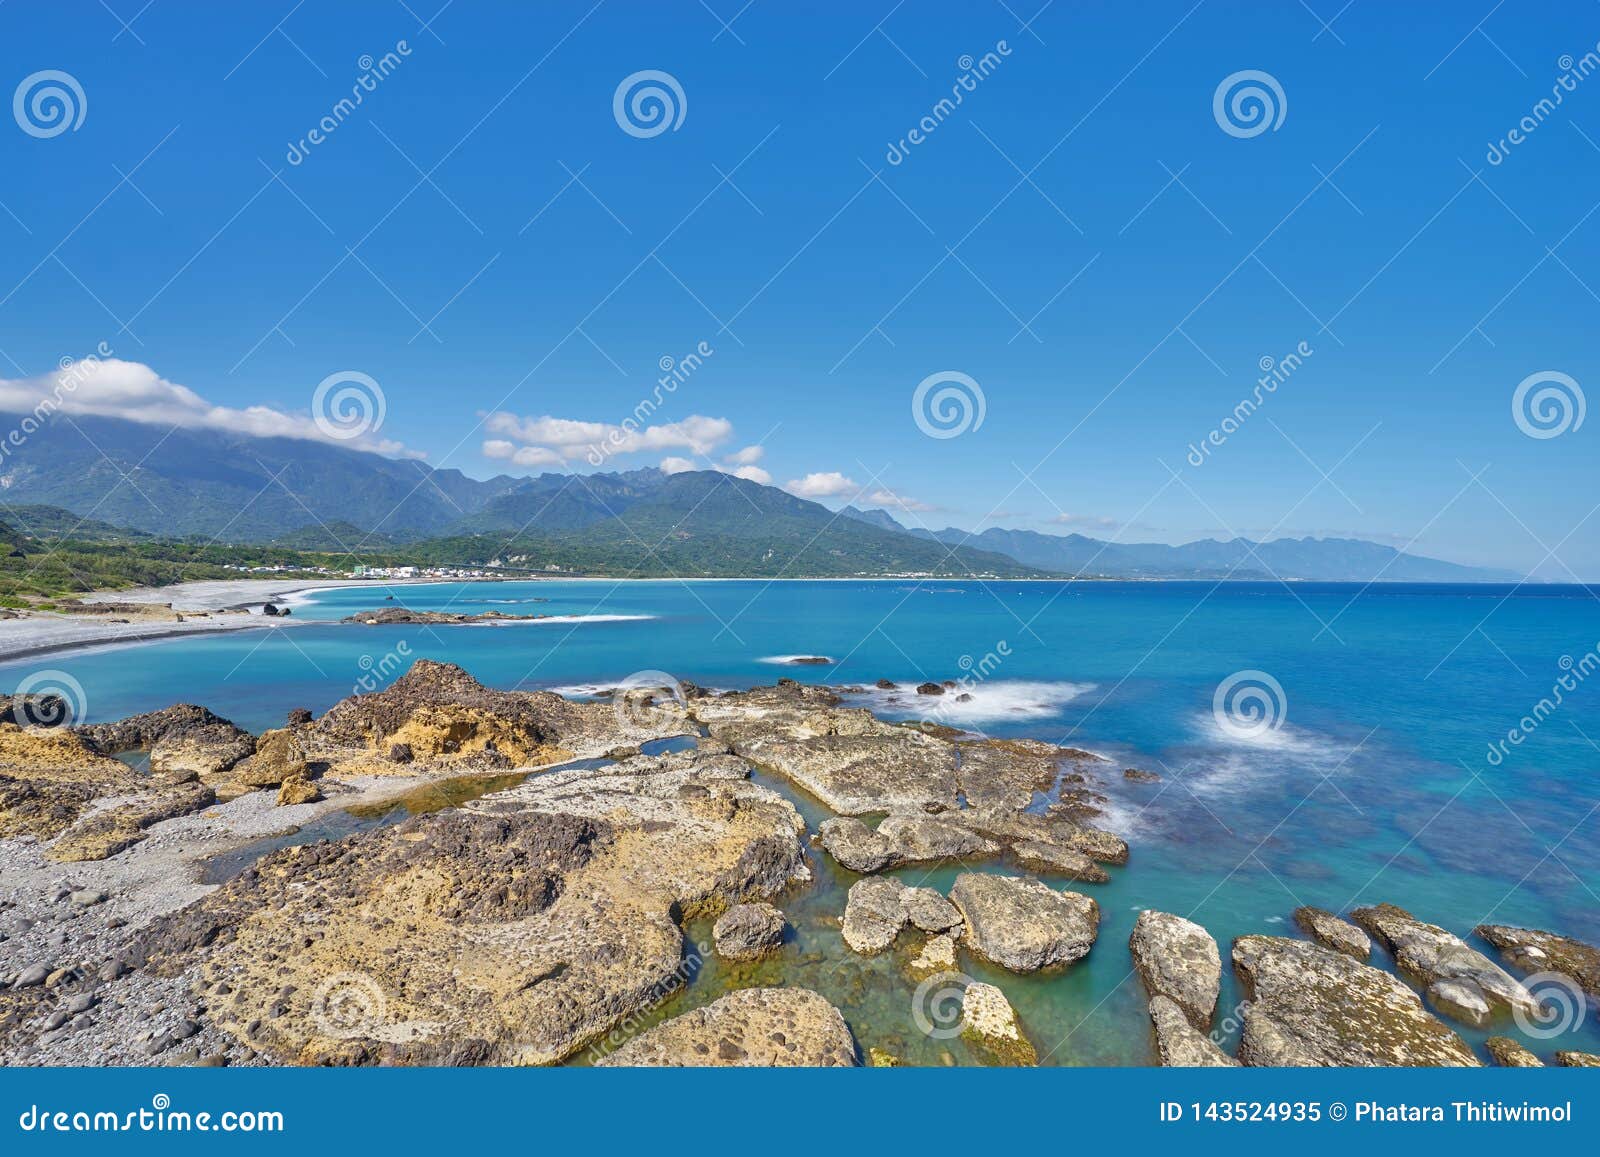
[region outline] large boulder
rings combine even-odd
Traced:
[[[1538,998],[1482,953],[1443,928],[1420,921],[1404,909],[1386,903],[1353,911],[1354,920],[1394,954],[1397,968],[1405,977],[1426,988],[1436,1007],[1460,1020],[1482,1027],[1488,1023],[1494,1009],[1517,1010],[1536,1016],[1542,1011]]]
[[[228,720],[196,704],[178,704],[171,707],[102,724],[86,725],[75,729],[101,752],[111,755],[132,751],[149,751],[151,772],[179,781],[222,774],[255,751],[254,737]]]
[[[1252,935],[1237,939],[1231,955],[1248,1000],[1239,1057],[1245,1064],[1260,1066],[1477,1066],[1479,1061],[1464,1041],[1425,1009],[1414,991],[1391,975],[1339,953],[1302,940]]]
[[[1070,963],[1089,953],[1098,932],[1099,908],[1095,901],[1078,893],[1055,891],[1036,879],[965,872],[956,878],[950,897],[965,919],[965,943],[977,954],[1014,972],[1027,973]]]
[[[1157,1052],[1161,1065],[1167,1067],[1237,1067],[1239,1062],[1222,1051],[1210,1037],[1195,1027],[1184,1010],[1166,996],[1156,995],[1149,1002],[1149,1012],[1154,1028]]]
[[[705,1006],[669,1020],[622,1045],[595,1063],[607,1066],[783,1066],[840,1067],[859,1065],[854,1038],[839,1011],[818,994],[801,988],[754,988],[735,991]]]
[[[940,860],[994,856],[1000,851],[999,845],[957,822],[949,822],[943,818],[918,814],[893,814],[883,820],[875,833],[890,845],[892,861],[896,863],[914,863]]]
[[[874,873],[890,865],[892,858],[892,850],[887,840],[855,817],[835,817],[822,822],[818,828],[819,842],[840,865],[851,871],[866,874]]]
[[[1533,1053],[1520,1043],[1505,1036],[1491,1036],[1485,1042],[1485,1047],[1497,1065],[1504,1067],[1532,1068],[1545,1067],[1543,1062]]]
[[[944,895],[932,887],[907,887],[902,894],[902,905],[911,924],[921,931],[936,934],[958,929],[962,923],[962,915]]]
[[[551,692],[508,692],[487,688],[457,665],[418,659],[405,674],[381,691],[351,696],[337,703],[312,724],[295,730],[310,759],[359,772],[394,773],[388,753],[397,748],[407,749],[424,769],[496,770],[561,762],[580,752],[596,754],[658,735],[682,734],[686,726],[675,702],[670,709],[646,704],[619,711],[608,704],[570,702]],[[409,760],[400,770],[409,775],[419,773]]]
[[[747,961],[757,959],[778,949],[782,946],[785,923],[784,913],[769,903],[756,902],[735,905],[717,919],[713,928],[714,945],[718,956],[733,961]]]
[[[308,765],[305,752],[297,730],[292,728],[265,731],[256,742],[254,752],[234,768],[231,778],[239,785],[252,788],[275,787],[296,779],[305,780],[308,776]]]
[[[1310,906],[1300,906],[1292,914],[1296,924],[1319,945],[1345,954],[1363,963],[1369,959],[1371,950],[1371,939],[1361,928],[1325,910]]]
[[[1524,974],[1555,972],[1567,976],[1592,998],[1600,1002],[1600,949],[1580,941],[1548,932],[1511,926],[1482,924],[1475,929],[1476,934],[1495,946],[1512,967]]]
[[[868,955],[880,953],[892,945],[909,918],[904,901],[906,886],[894,877],[870,876],[857,881],[849,888],[841,930],[846,944],[854,951]]]
[[[1221,972],[1220,954],[1215,941],[1202,926],[1179,916],[1147,909],[1138,916],[1128,943],[1135,967],[1150,997],[1165,996],[1178,1005],[1196,1028],[1204,1032],[1210,1025],[1219,996]]]

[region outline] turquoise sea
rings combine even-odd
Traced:
[[[454,661],[495,687],[595,689],[649,670],[714,688],[743,687],[784,676],[831,685],[958,679],[970,701],[946,704],[936,719],[993,736],[1039,738],[1106,754],[1104,824],[1129,838],[1133,858],[1107,885],[1073,885],[1101,903],[1101,937],[1088,959],[1053,977],[1017,978],[963,959],[967,972],[1005,988],[1047,1064],[1148,1064],[1152,1052],[1140,987],[1129,971],[1126,937],[1141,907],[1177,912],[1203,923],[1223,946],[1244,932],[1295,935],[1289,914],[1300,903],[1340,910],[1387,900],[1465,936],[1482,921],[1541,927],[1600,944],[1600,592],[1590,588],[1239,583],[762,582],[572,581],[347,588],[316,593],[294,603],[295,626],[51,655],[0,665],[0,689],[44,668],[67,672],[84,687],[89,720],[104,720],[185,701],[199,702],[253,730],[280,724],[288,708],[322,710],[359,687],[379,687],[420,657]],[[968,1062],[964,1044],[918,1030],[914,988],[891,955],[866,961],[845,951],[835,926],[851,877],[818,853],[818,887],[785,903],[797,935],[781,961],[733,970],[708,960],[663,1016],[709,1001],[730,985],[779,982],[811,984],[842,1007],[860,1039],[921,1063]],[[383,605],[386,593],[408,608],[557,615],[545,622],[424,628],[308,624]],[[1592,1008],[1580,1024],[1548,1040],[1496,1025],[1545,1056],[1561,1047],[1600,1051],[1600,1025]],[[927,698],[872,693],[861,701],[900,718],[928,715]],[[1265,710],[1264,723],[1216,709],[1217,688],[1233,680],[1245,694],[1234,706]],[[1217,1024],[1226,1047],[1237,1035],[1226,1019],[1240,993],[1228,974]],[[775,777],[761,778],[797,801],[814,825],[827,812]],[[904,872],[906,878],[947,887],[955,870]],[[1123,780],[1122,767],[1147,768],[1163,777],[1150,785]],[[783,666],[775,659],[827,655],[834,666]]]

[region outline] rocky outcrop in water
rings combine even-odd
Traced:
[[[1497,1065],[1504,1067],[1544,1067],[1544,1063],[1533,1053],[1520,1043],[1503,1036],[1491,1036],[1485,1042],[1485,1047]]]
[[[1480,1027],[1488,1024],[1495,1010],[1519,1009],[1535,1016],[1541,1010],[1537,998],[1496,964],[1446,929],[1422,922],[1408,912],[1391,904],[1381,904],[1357,910],[1352,914],[1357,923],[1393,953],[1400,973],[1426,989],[1431,1002],[1449,1016]]]
[[[1479,1061],[1464,1041],[1425,1009],[1416,993],[1395,977],[1337,952],[1300,940],[1254,935],[1237,939],[1231,956],[1248,1001],[1238,1059],[1251,1066],[1477,1066]]]
[[[1302,906],[1295,909],[1292,915],[1296,924],[1321,946],[1344,954],[1364,963],[1370,958],[1371,942],[1366,932],[1355,925],[1325,910],[1309,906]]]
[[[345,624],[358,624],[371,626],[410,625],[453,625],[537,620],[550,617],[543,614],[516,615],[493,611],[471,613],[413,610],[400,607],[390,607],[356,613],[339,620]]]
[[[1235,1067],[1240,1063],[1222,1051],[1209,1036],[1195,1027],[1185,1010],[1166,996],[1156,995],[1149,1001],[1149,1013],[1152,1021],[1160,1064],[1165,1067]]]
[[[783,913],[769,903],[742,903],[734,906],[717,919],[713,928],[714,945],[718,956],[731,961],[747,961],[757,959],[781,948],[786,924]]]
[[[1543,931],[1503,925],[1484,924],[1476,927],[1475,933],[1494,946],[1513,967],[1525,975],[1546,972],[1555,972],[1570,977],[1590,998],[1600,1001],[1600,949],[1575,939]]]
[[[1038,1063],[1037,1051],[1024,1034],[1014,1010],[1002,991],[998,987],[980,982],[967,984],[962,1000],[961,1037],[997,1064],[1009,1066],[1032,1066]]]
[[[670,1019],[618,1048],[596,1063],[611,1066],[771,1066],[852,1067],[859,1064],[855,1041],[840,1012],[815,992],[797,988],[755,988],[735,991],[701,1008]]]
[[[884,951],[892,945],[908,921],[904,898],[906,887],[900,880],[890,877],[871,876],[859,880],[849,888],[841,928],[845,943],[855,952],[871,955]]]
[[[1078,893],[1055,891],[1036,879],[973,873],[958,875],[949,896],[965,921],[964,943],[975,953],[1013,972],[1028,973],[1069,963],[1087,955],[1098,933],[1099,909],[1095,901]]]
[[[1221,972],[1220,954],[1215,941],[1203,927],[1182,917],[1147,909],[1139,914],[1128,943],[1135,967],[1150,997],[1167,997],[1180,1008],[1198,1030],[1204,1031],[1210,1026],[1219,996]]]

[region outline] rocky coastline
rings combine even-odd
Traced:
[[[744,691],[618,689],[591,701],[487,688],[460,667],[422,660],[386,689],[343,699],[320,716],[288,703],[283,725],[255,735],[195,703],[90,726],[34,727],[49,704],[0,701],[0,1064],[163,1065],[895,1065],[905,1045],[828,987],[828,969],[875,963],[905,986],[907,1028],[962,1045],[968,1063],[1021,1065],[1072,1060],[1020,1012],[1014,983],[1055,983],[1122,946],[1105,943],[1096,893],[1139,853],[1101,823],[1099,801],[1121,767],[1079,750],[884,721],[832,689],[784,681]],[[1490,1037],[1479,1052],[1459,1030],[1510,1029],[1547,1012],[1531,977],[1561,970],[1593,998],[1600,950],[1547,931],[1489,924],[1470,933],[1484,948],[1389,903],[1346,914],[1303,908],[1292,914],[1304,937],[1248,934],[1222,948],[1207,929],[1176,912],[1141,910],[1127,941],[1127,986],[1149,1006],[1151,1065],[1589,1065],[1596,1058],[1566,1049],[1543,1056],[1508,1034]],[[1237,1041],[1218,1027],[1225,964],[1244,993]],[[839,902],[820,919],[808,903],[825,880],[838,882]],[[728,991],[706,991],[708,968]]]

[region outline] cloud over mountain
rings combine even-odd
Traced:
[[[79,361],[64,360],[59,369],[30,378],[0,380],[0,413],[81,416],[116,418],[150,425],[219,431],[249,437],[281,437],[315,441],[396,457],[425,457],[400,443],[379,436],[380,422],[356,434],[325,421],[321,424],[310,414],[290,413],[260,405],[239,409],[213,404],[190,388],[166,380],[148,365],[114,358],[89,357]],[[308,405],[314,397],[315,382],[305,388]],[[381,393],[374,414],[381,415]]]

